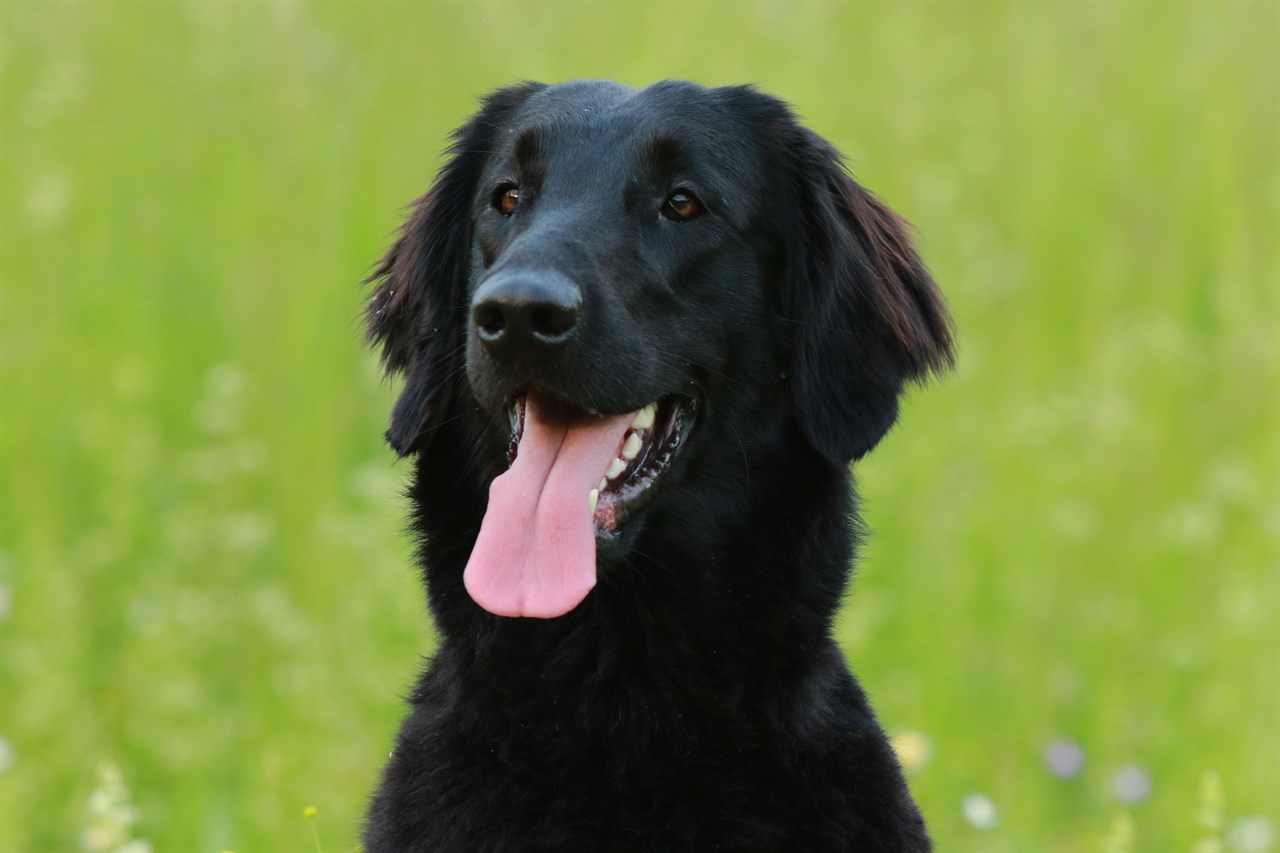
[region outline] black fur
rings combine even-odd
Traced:
[[[829,633],[849,577],[857,535],[849,463],[871,449],[895,421],[902,385],[951,364],[950,322],[940,296],[895,214],[846,175],[832,146],[800,126],[785,105],[748,87],[713,89],[668,81],[638,92],[601,80],[546,87],[533,83],[495,92],[456,134],[451,158],[377,271],[367,320],[389,371],[406,377],[387,437],[398,453],[415,455],[414,521],[440,645],[418,686],[367,819],[366,851],[651,850],[929,850],[930,842],[889,744]],[[502,406],[531,383],[595,411],[622,413],[669,394],[697,401],[697,418],[687,443],[655,486],[653,497],[600,555],[599,584],[575,610],[551,620],[502,618],[480,610],[463,589],[462,574],[485,510],[487,485],[505,469],[509,430]],[[494,269],[554,269],[583,289],[583,328],[563,358],[532,367],[489,363],[468,326],[471,293]],[[684,223],[661,217],[660,205],[677,188],[694,190],[707,212]],[[520,208],[505,218],[490,203],[504,180],[520,184]]]

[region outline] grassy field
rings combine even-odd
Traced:
[[[16,3],[0,9],[0,851],[114,850],[131,837],[167,851],[348,851],[403,706],[400,699],[434,642],[401,528],[403,474],[379,439],[393,395],[359,341],[360,281],[435,168],[446,136],[485,89],[514,80],[606,76],[638,85],[669,77],[761,83],[847,152],[859,177],[914,222],[960,326],[961,366],[948,380],[912,394],[900,427],[859,469],[874,537],[838,631],[881,716],[911,759],[911,781],[942,851],[1259,851],[1280,849],[1280,11],[1278,3],[794,4]]]

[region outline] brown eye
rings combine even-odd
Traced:
[[[664,204],[661,210],[662,214],[669,219],[676,221],[685,221],[693,218],[701,214],[703,210],[701,203],[691,194],[682,190],[678,190],[671,195]]]
[[[499,187],[494,196],[493,205],[497,210],[505,216],[509,216],[515,211],[519,204],[520,198],[520,192],[518,187],[509,184]]]

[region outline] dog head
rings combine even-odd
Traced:
[[[785,105],[748,87],[709,89],[689,83],[661,83],[640,91],[600,80],[553,85],[527,84],[497,91],[456,134],[449,161],[414,211],[378,270],[368,313],[369,331],[389,372],[405,374],[405,385],[392,416],[387,438],[400,455],[423,451],[449,419],[476,408],[499,418],[482,451],[512,466],[492,482],[487,510],[466,570],[466,586],[479,604],[501,615],[557,616],[573,608],[597,582],[596,555],[625,555],[674,484],[716,477],[714,460],[732,452],[765,449],[795,434],[805,450],[839,471],[872,448],[894,422],[903,385],[951,361],[949,319],[935,284],[911,246],[902,220],[845,174],[835,149],[799,124]]]

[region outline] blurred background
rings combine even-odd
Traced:
[[[0,850],[349,851],[412,681],[434,641],[404,532],[404,475],[380,437],[395,394],[360,341],[361,281],[439,165],[446,137],[488,89],[517,80],[606,76],[637,86],[673,76],[715,85],[751,81],[782,97],[848,155],[856,175],[911,221],[957,318],[962,352],[957,373],[911,395],[898,428],[858,469],[873,538],[838,629],[841,642],[908,765],[910,780],[942,851],[1280,850],[1280,3],[788,4],[17,2],[0,8]]]

